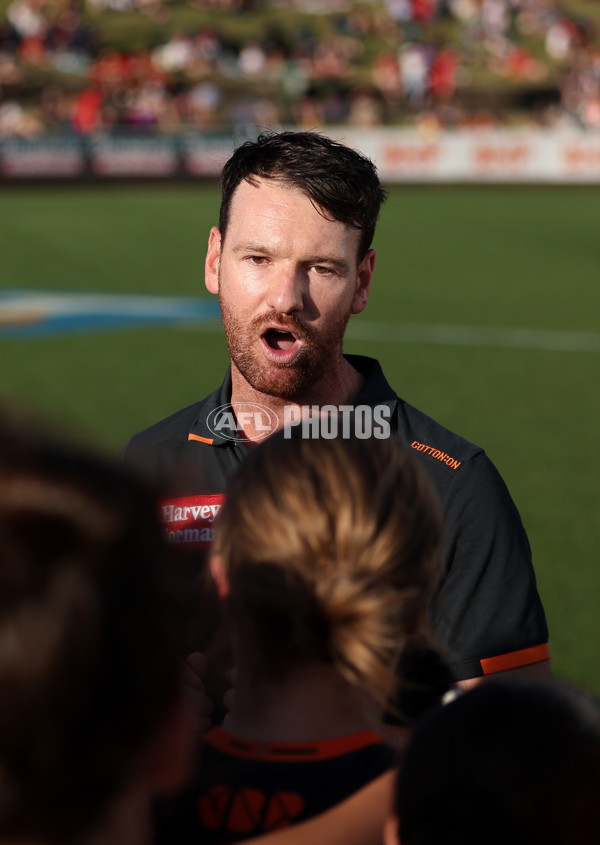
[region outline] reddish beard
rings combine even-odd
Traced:
[[[220,294],[219,299],[224,327],[231,360],[248,384],[254,389],[266,395],[289,400],[300,400],[312,386],[319,382],[330,368],[335,368],[341,358],[343,337],[350,315],[350,310],[334,317],[329,324],[318,330],[294,315],[281,314],[273,309],[246,324],[239,320]],[[260,339],[265,329],[274,323],[291,332],[302,342],[302,347],[292,362],[283,364],[271,361],[264,356],[260,349]]]

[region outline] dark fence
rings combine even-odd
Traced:
[[[7,182],[47,180],[72,181],[103,181],[131,179],[176,180],[189,180],[218,177],[223,165],[240,139],[223,133],[214,135],[196,134],[173,136],[135,136],[47,137],[32,139],[8,139],[0,141],[0,181]]]

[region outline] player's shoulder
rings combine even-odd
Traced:
[[[484,463],[488,460],[482,448],[456,433],[400,397],[394,388],[390,386],[378,361],[364,356],[348,355],[348,361],[364,376],[365,384],[357,401],[363,401],[372,406],[383,404],[387,405],[394,421],[393,426],[403,441],[407,443],[431,469],[435,475],[438,469],[440,478],[446,476],[451,479],[466,463]]]
[[[398,430],[411,448],[420,455],[447,468],[451,472],[456,472],[463,464],[485,456],[483,448],[455,432],[399,397],[397,409],[397,420]]]
[[[175,412],[133,435],[122,451],[126,457],[133,457],[152,454],[157,454],[172,450],[179,451],[183,445],[187,444],[190,433],[195,433],[199,436],[205,434],[206,418],[217,406],[229,401],[231,390],[231,381],[230,370],[228,370],[223,383],[207,396]]]
[[[168,442],[185,442],[197,419],[202,416],[204,407],[210,396],[175,412],[133,435],[122,451],[126,455],[131,456],[143,451],[154,448]]]

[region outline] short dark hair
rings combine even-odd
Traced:
[[[431,712],[417,727],[403,759],[398,779],[396,807],[401,845],[469,845],[514,843],[518,845],[596,845],[600,826],[600,706],[596,698],[557,680],[522,677],[492,679]]]
[[[375,165],[362,154],[317,132],[301,131],[285,131],[279,133],[269,132],[261,133],[256,141],[247,141],[237,148],[223,168],[221,179],[222,198],[219,222],[220,232],[225,239],[234,191],[243,180],[253,185],[258,178],[279,180],[286,185],[299,189],[310,199],[320,212],[325,211],[335,220],[361,232],[358,257],[361,261],[371,245],[381,206],[387,195],[380,182]]]
[[[78,841],[93,830],[135,776],[151,741],[176,696],[179,666],[180,624],[180,590],[162,538],[155,499],[141,482],[117,463],[59,441],[20,419],[17,424],[0,415],[0,839],[31,839],[56,842]]]

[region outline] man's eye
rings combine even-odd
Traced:
[[[328,275],[332,273],[333,271],[328,267],[321,265],[315,265],[314,264],[313,269],[317,275]]]
[[[250,259],[251,263],[256,264],[254,265],[260,266],[266,263],[267,263],[267,259],[263,256],[250,256]]]

